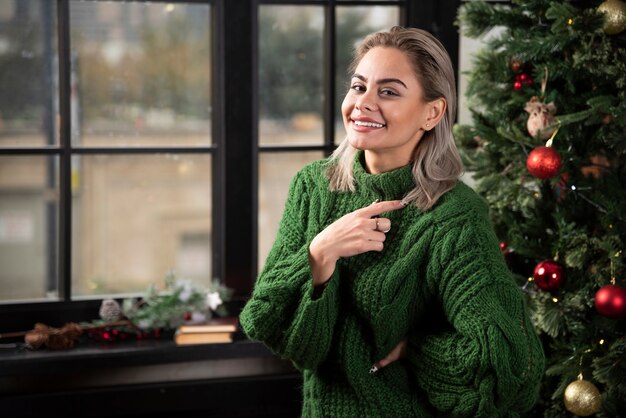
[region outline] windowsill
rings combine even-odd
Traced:
[[[91,342],[82,344],[72,349],[59,351],[43,349],[37,351],[0,348],[0,395],[19,394],[100,387],[161,382],[171,382],[240,377],[292,374],[297,372],[290,363],[279,359],[260,343],[248,341],[243,336],[236,334],[234,342],[225,344],[213,344],[178,346],[170,339],[117,342],[107,344]]]

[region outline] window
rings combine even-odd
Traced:
[[[59,56],[54,46],[55,7],[44,1],[6,1],[0,4],[7,29],[3,33],[8,79],[2,105],[2,143],[13,147],[15,154],[27,147],[32,156],[4,157],[1,220],[4,232],[0,247],[3,266],[0,275],[3,285],[2,300],[58,300],[68,296],[60,293],[57,255],[59,238],[71,232],[71,247],[58,255],[71,258],[71,269],[61,271],[72,279],[66,292],[73,298],[140,292],[175,268],[184,234],[211,234],[211,190],[212,136],[210,4],[143,3],[76,1],[61,3],[63,12],[68,12],[69,56]],[[69,89],[61,94],[57,79],[59,59],[69,59]],[[59,140],[59,123],[68,117],[70,131]],[[66,229],[58,230],[59,209],[66,211]],[[57,182],[63,169],[69,172],[69,184]],[[69,115],[57,104],[60,97],[69,102]],[[72,197],[69,201],[59,202],[59,187]],[[210,264],[198,281],[205,282],[211,279]],[[21,106],[15,106],[10,97],[23,97]],[[29,86],[31,79],[37,80],[36,88]],[[19,61],[11,65],[11,56]],[[22,89],[31,89],[25,96]]]
[[[306,163],[329,155],[344,135],[338,111],[347,85],[346,69],[353,45],[368,32],[400,24],[425,27],[441,38],[454,58],[458,39],[452,24],[456,2],[422,2],[419,9],[413,2],[402,0],[297,0],[115,1],[93,0],[5,0],[0,3],[0,330],[23,330],[42,320],[55,324],[93,318],[104,295],[135,295],[151,283],[159,283],[170,269],[200,283],[217,278],[236,291],[238,304],[245,300],[274,238],[290,179]]]

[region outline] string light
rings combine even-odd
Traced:
[[[556,303],[558,302],[558,298],[554,297],[553,296],[552,300],[555,304]]]
[[[605,341],[604,339],[601,339],[599,342],[600,345],[603,345]]]
[[[610,281],[612,285],[615,285],[616,283],[615,271],[615,267],[614,263],[613,258],[618,258],[621,255],[622,251],[621,249],[614,254],[614,257],[610,259],[610,263],[611,277]]]
[[[568,25],[572,25],[573,23],[573,19],[571,18],[569,18],[567,22]]]

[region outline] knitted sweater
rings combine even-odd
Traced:
[[[544,357],[540,343],[528,318],[520,289],[515,285],[505,264],[484,201],[461,181],[426,212],[412,205],[383,215],[393,222],[382,252],[369,252],[339,260],[333,275],[319,298],[312,298],[313,288],[308,253],[309,244],[321,230],[342,216],[370,204],[376,199],[386,200],[401,199],[414,185],[410,165],[378,176],[366,173],[360,152],[354,163],[356,192],[329,192],[324,160],[310,164],[300,171],[292,181],[278,235],[250,299],[240,315],[241,326],[250,338],[261,341],[281,357],[292,361],[304,374],[302,417],[516,417],[535,403],[544,366]],[[405,357],[371,375],[368,369],[406,338],[408,342]]]

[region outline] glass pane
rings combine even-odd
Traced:
[[[57,299],[57,265],[56,260],[58,235],[58,182],[56,174],[58,163],[57,157],[39,156],[1,156],[0,161],[0,302],[39,299]]]
[[[70,3],[72,62],[72,118],[73,122],[72,141],[74,145],[101,146],[164,146],[205,145],[211,143],[211,51],[210,6],[201,4],[143,3],[77,1]]]
[[[259,273],[275,239],[279,223],[282,216],[290,182],[297,172],[307,164],[313,161],[323,158],[322,152],[291,152],[289,153],[260,153],[259,158],[259,182],[258,205],[259,209],[258,218],[258,234],[259,238],[258,247]]]
[[[73,293],[79,296],[123,293],[143,291],[154,282],[163,289],[165,276],[169,271],[207,286],[211,278],[211,157],[207,155],[162,154],[158,155],[95,155],[77,157],[73,162]]]
[[[345,137],[345,131],[342,120],[341,111],[341,104],[349,86],[348,68],[352,60],[354,50],[367,34],[378,31],[387,30],[400,23],[400,8],[396,6],[343,6],[336,9],[337,34],[336,57],[336,89],[335,98],[336,108],[335,131],[335,142],[339,144]]]
[[[0,146],[39,146],[54,145],[58,143],[58,130],[56,124],[56,116],[58,109],[58,80],[56,24],[56,2],[36,0],[2,0],[0,4]]]
[[[459,104],[458,107],[459,111],[458,122],[461,124],[471,124],[471,114],[470,109],[477,111],[481,110],[476,103],[468,103],[466,95],[468,80],[468,74],[472,69],[472,59],[479,50],[485,47],[490,40],[495,37],[500,36],[504,28],[500,26],[491,29],[478,38],[474,39],[459,35],[459,68],[457,73],[459,88],[458,100]],[[462,33],[465,28],[461,28],[458,32]]]
[[[323,144],[323,50],[324,8],[316,6],[273,6],[260,6],[259,15],[259,140],[260,144]]]

